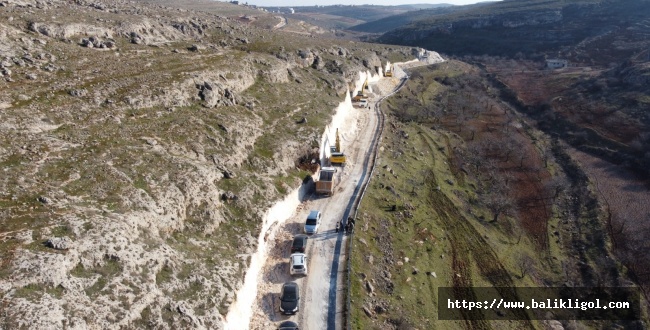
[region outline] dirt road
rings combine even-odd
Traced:
[[[290,319],[296,321],[305,329],[340,328],[341,313],[344,305],[335,303],[339,295],[339,301],[343,301],[342,293],[344,276],[339,276],[345,271],[343,249],[345,237],[342,230],[337,234],[335,228],[338,221],[348,218],[355,190],[359,185],[365,170],[362,165],[376,133],[377,114],[373,109],[350,109],[343,127],[339,127],[342,149],[346,153],[347,163],[344,167],[337,167],[335,193],[330,197],[314,195],[309,196],[301,204],[293,217],[286,221],[277,231],[274,242],[269,243],[269,253],[258,284],[258,292],[251,322],[251,329],[268,329],[279,321]],[[289,274],[290,245],[293,236],[302,232],[306,217],[310,210],[320,210],[323,214],[323,219],[318,233],[310,237],[307,251],[308,259],[308,275],[303,277],[294,277]],[[296,316],[286,317],[279,313],[279,292],[282,284],[289,281],[296,281],[301,289],[301,298],[300,309]],[[376,94],[374,99],[380,98]]]
[[[345,249],[347,237],[341,230],[338,234],[335,230],[337,221],[345,221],[350,215],[355,196],[359,191],[364,180],[368,178],[370,171],[367,160],[371,157],[371,149],[378,140],[379,111],[375,107],[376,102],[393,91],[405,74],[402,70],[396,70],[395,77],[381,79],[377,82],[371,83],[370,108],[358,109],[347,109],[346,119],[340,127],[330,127],[331,132],[338,128],[342,139],[341,144],[347,158],[347,164],[343,167],[338,167],[334,196],[326,197],[313,194],[306,196],[293,215],[277,229],[272,241],[268,242],[268,255],[258,278],[257,295],[252,306],[253,310],[249,329],[270,329],[282,321],[290,319],[298,323],[302,329],[320,330],[325,329],[342,329],[345,304]],[[306,253],[308,257],[308,276],[290,276],[289,271],[289,261],[291,241],[294,235],[302,233],[306,217],[310,210],[320,210],[323,214],[321,226],[317,234],[310,237]],[[279,311],[279,295],[282,284],[293,280],[300,285],[301,299],[298,314],[291,316],[284,316]],[[293,213],[294,209],[286,212]]]
[[[272,30],[277,30],[282,28],[287,25],[287,20],[285,17],[281,16],[274,16],[279,19],[280,19],[280,22],[273,27]]]

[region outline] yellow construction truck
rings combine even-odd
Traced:
[[[362,87],[357,93],[357,95],[352,98],[352,101],[355,102],[359,102],[364,99],[367,99],[368,97],[366,93],[365,95],[365,90],[368,89],[368,80],[366,79]]]
[[[392,77],[393,75],[393,65],[391,64],[389,65],[387,65],[386,70],[384,74],[385,77]]]
[[[345,165],[346,160],[346,156],[345,155],[341,150],[339,132],[337,127],[336,133],[335,146],[330,149],[331,153],[330,162],[332,164],[336,164]]]

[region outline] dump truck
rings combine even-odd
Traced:
[[[316,193],[319,194],[332,195],[334,190],[334,175],[337,169],[333,167],[321,167],[319,174],[319,179],[315,183],[316,189]]]

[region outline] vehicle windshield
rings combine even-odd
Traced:
[[[317,224],[317,220],[315,219],[307,219],[306,224],[309,225],[315,225]]]
[[[294,248],[295,247],[299,247],[303,245],[303,240],[301,239],[295,239],[293,243]]]

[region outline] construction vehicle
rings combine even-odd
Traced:
[[[367,99],[368,97],[366,93],[365,95],[365,90],[368,89],[368,79],[366,79],[362,87],[357,93],[357,95],[353,97],[352,101],[355,102],[359,102],[363,99]]]
[[[319,174],[319,179],[315,183],[316,189],[316,193],[319,194],[332,195],[334,190],[334,183],[336,168],[332,167],[321,167]]]
[[[386,77],[392,77],[393,75],[393,66],[391,63],[389,66],[388,64],[384,75]]]
[[[345,165],[346,160],[346,156],[345,155],[341,150],[340,144],[340,140],[338,128],[337,127],[336,133],[335,146],[330,149],[331,153],[330,162],[332,164],[336,164]]]
[[[369,104],[367,99],[362,99],[357,102],[356,102],[352,105],[357,108],[365,108],[369,107]]]

